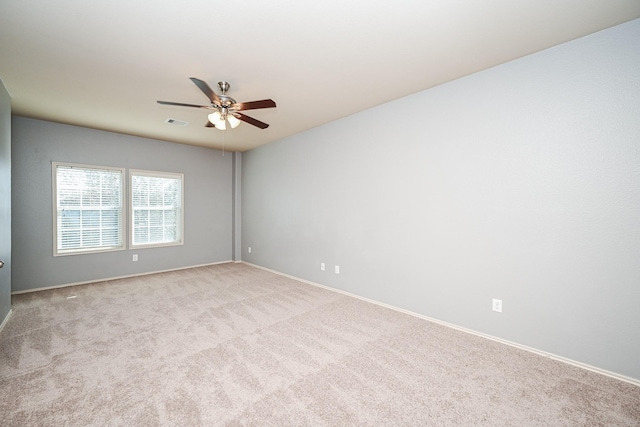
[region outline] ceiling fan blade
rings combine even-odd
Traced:
[[[216,127],[209,121],[208,120],[205,126],[206,127],[210,128],[212,127]]]
[[[213,91],[207,83],[201,80],[194,77],[190,77],[190,78],[193,82],[213,103],[221,104],[221,101],[217,94]]]
[[[159,101],[158,99],[157,103],[164,105],[182,106],[187,107],[202,108],[206,109],[210,108],[209,106],[205,106],[190,104],[173,102],[163,101]]]
[[[237,111],[257,109],[272,108],[276,107],[276,103],[270,99],[265,99],[263,100],[255,101],[240,103],[233,104],[232,108]]]
[[[265,130],[269,126],[269,124],[260,121],[254,118],[248,116],[241,113],[236,113],[233,115],[240,120]]]

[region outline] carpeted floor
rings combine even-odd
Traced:
[[[0,335],[0,423],[4,426],[351,426],[640,426],[640,387],[619,381],[485,339],[242,264],[232,263],[13,296],[14,313]]]

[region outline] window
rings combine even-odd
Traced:
[[[78,165],[52,162],[54,221],[54,256],[103,251],[124,250],[123,195],[124,169],[95,166]]]
[[[130,170],[131,204],[131,247],[179,245],[183,244],[183,174],[134,170]]]

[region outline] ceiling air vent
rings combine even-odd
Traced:
[[[165,123],[172,124],[172,125],[181,126],[183,127],[188,125],[188,122],[177,120],[178,119],[167,118],[165,121]]]

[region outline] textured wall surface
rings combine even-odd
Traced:
[[[640,62],[640,21],[636,20],[372,109],[243,154],[242,249],[246,261],[640,380],[640,309]],[[502,314],[491,311],[491,298],[502,298],[504,307]],[[319,269],[321,261],[327,264],[326,272]],[[335,274],[333,265],[340,265],[340,275]]]
[[[13,184],[12,189],[13,211],[13,291],[46,287],[231,260],[232,252],[232,154],[216,150],[171,143],[19,117],[13,117]],[[51,161],[120,167],[148,170],[184,173],[184,245],[100,253],[53,257],[53,226],[51,168]],[[139,254],[139,261],[132,262],[132,253]]]

